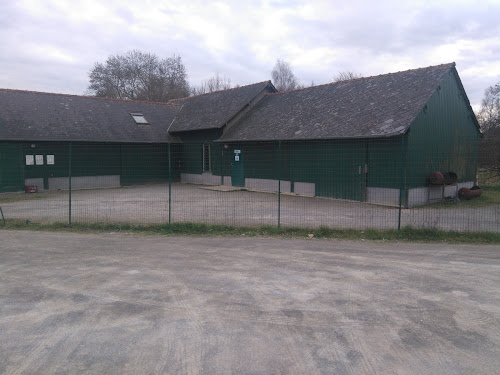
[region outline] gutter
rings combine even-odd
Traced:
[[[297,141],[314,141],[337,140],[349,140],[372,139],[381,139],[394,138],[406,135],[411,131],[409,127],[403,132],[391,133],[383,135],[369,136],[337,137],[308,138],[284,138],[262,139],[220,139],[213,141],[216,142],[222,143],[229,142],[268,142],[285,141],[290,142]]]

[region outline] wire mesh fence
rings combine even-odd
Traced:
[[[438,143],[440,147],[429,148],[426,140],[413,141],[402,136],[368,140],[278,141],[228,143],[214,142],[187,142],[167,144],[117,144],[44,142],[3,144],[0,171],[0,206],[6,220],[26,220],[43,223],[61,222],[74,223],[129,223],[140,224],[188,222],[242,226],[319,227],[365,229],[369,228],[392,229],[408,226],[463,231],[500,231],[500,181],[488,175],[488,185],[481,185],[482,172],[478,165],[477,139],[442,138]]]

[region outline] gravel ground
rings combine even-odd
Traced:
[[[274,239],[153,237],[112,234],[89,235],[58,233],[0,231],[0,374],[351,374],[495,374],[500,367],[500,248],[496,246],[433,245]]]
[[[173,184],[171,195],[170,217],[173,222],[186,221],[238,225],[278,225],[278,194],[243,191],[215,191],[205,186],[185,184]],[[80,190],[72,192],[72,222],[112,222],[157,223],[168,222],[169,216],[168,185],[154,185],[107,189]],[[398,208],[363,203],[323,198],[312,198],[282,194],[281,199],[280,221],[283,226],[315,227],[324,226],[340,228],[370,228],[391,229],[398,228]],[[401,226],[407,225],[463,231],[487,231],[500,232],[500,205],[477,208],[433,208],[403,209],[401,215]],[[40,194],[44,199],[34,199],[11,203],[1,204],[6,217],[45,222],[68,221],[69,201],[68,191]]]

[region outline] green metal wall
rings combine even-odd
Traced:
[[[168,181],[169,176],[168,169],[168,145],[164,144],[125,144],[121,146],[121,186],[142,184],[156,182]]]
[[[22,148],[21,144],[5,143],[0,143],[0,192],[20,191],[24,189],[24,164]]]
[[[168,144],[124,144],[72,143],[71,173],[73,177],[90,176],[120,175],[121,186],[165,181],[169,179],[168,164]],[[69,171],[69,143],[55,142],[12,142],[0,144],[0,191],[20,191],[24,189],[24,179],[39,178],[44,179],[44,186],[48,188],[48,179],[55,177],[68,177]],[[173,181],[179,180],[180,158],[179,145],[172,145],[172,154],[171,177]],[[43,165],[25,165],[26,155],[43,155],[44,161]],[[45,160],[47,155],[54,155],[54,165],[48,165]]]
[[[219,138],[222,134],[222,129],[210,129],[174,134],[180,138],[182,143],[178,145],[174,154],[177,158],[179,162],[180,171],[183,173],[202,174],[203,172],[202,158],[203,160],[202,147],[203,143],[209,143],[211,148],[212,164],[212,173],[219,175],[221,170],[220,149],[221,146],[213,141]]]
[[[232,157],[232,149],[239,148],[244,156],[244,178],[268,179],[290,181],[292,185],[296,182],[315,183],[317,196],[338,198],[363,201],[365,197],[366,176],[364,170],[366,159],[366,144],[364,140],[359,141],[326,141],[282,142],[280,155],[278,142],[261,142],[233,144],[228,148],[231,152],[228,159],[223,162],[224,168],[230,171],[230,162]]]
[[[37,178],[60,177],[68,176],[68,155],[69,145],[55,142],[34,142],[32,143],[22,143],[23,155],[23,160],[26,155],[43,155],[44,159],[44,165],[25,165],[25,178]],[[45,159],[46,155],[54,155],[54,165],[47,165]]]
[[[120,145],[114,144],[86,144],[72,143],[72,177],[88,176],[116,175],[120,174]],[[36,142],[32,143],[23,143],[23,155],[54,155],[54,165],[47,165],[45,161],[43,165],[37,165],[25,166],[25,178],[36,178],[67,177],[69,169],[69,143],[45,142]]]
[[[313,156],[316,151],[316,163],[317,167],[314,169],[316,184],[316,195],[321,196],[363,201],[365,200],[365,191],[366,177],[364,172],[366,161],[366,147],[364,141],[332,141],[331,143],[321,144],[320,147],[314,147]]]
[[[354,140],[310,142],[293,142],[285,144],[284,160],[288,167],[288,179],[292,182],[306,182],[315,183],[316,196],[329,197],[362,201],[365,200],[366,177],[364,172],[366,160],[366,146],[364,140]]]
[[[183,143],[181,146],[181,173],[187,173],[200,174],[203,172],[202,159],[202,143],[195,142],[193,143]]]
[[[366,142],[367,152],[367,166],[368,170],[367,177],[367,186],[371,187],[392,188],[400,188],[401,169],[403,161],[401,151],[401,147],[407,147],[405,142],[402,146],[401,137],[392,137],[383,139],[373,139]]]
[[[426,186],[429,174],[434,171],[446,172],[451,171],[456,173],[459,181],[471,181],[475,179],[477,164],[477,150],[480,134],[475,124],[467,103],[457,81],[459,79],[455,71],[451,70],[449,75],[445,77],[424,108],[411,125],[408,137],[406,176],[406,183],[408,187]]]
[[[72,144],[72,176],[91,176],[114,175],[120,175],[120,144],[77,144]]]

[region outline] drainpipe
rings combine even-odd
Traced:
[[[400,162],[401,167],[400,170],[400,187],[399,196],[398,219],[398,231],[400,231],[401,227],[401,219],[402,205],[403,195],[405,190],[404,188],[405,163],[406,156],[405,149],[405,144],[406,134],[401,135],[401,140],[400,151],[401,149]]]

